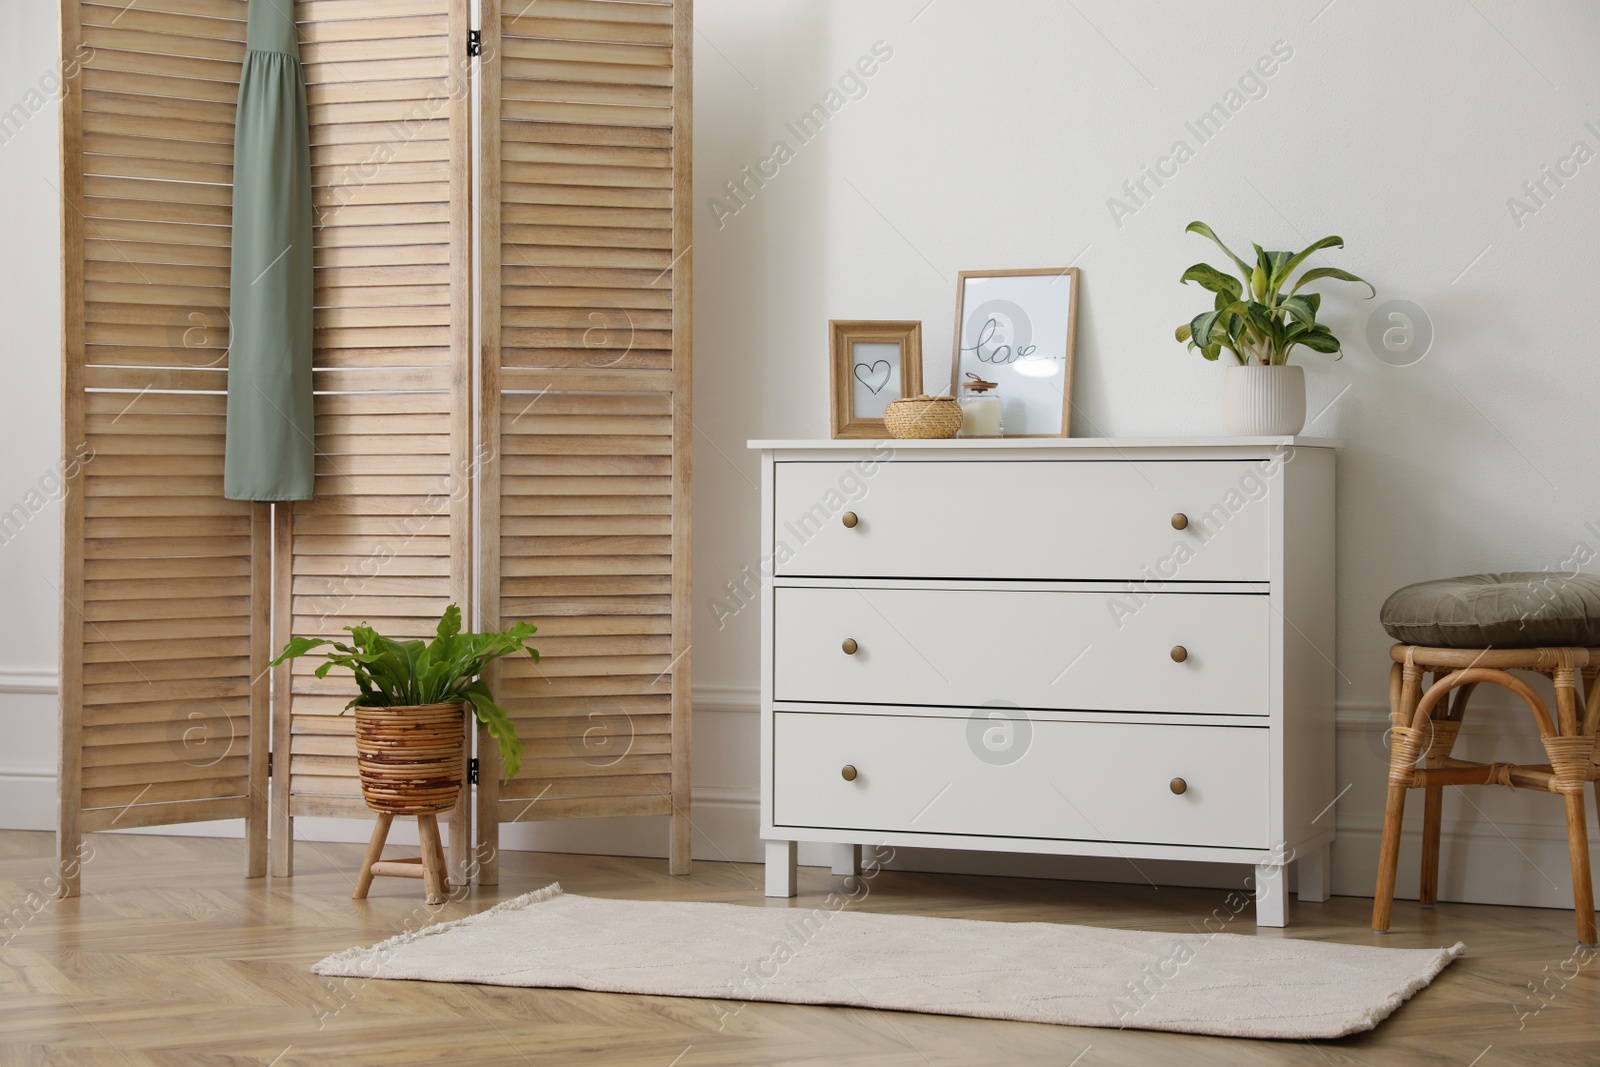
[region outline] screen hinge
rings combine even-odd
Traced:
[[[269,750],[266,756],[266,774],[269,779],[272,776],[273,768],[273,752]]]
[[[481,56],[482,52],[482,34],[481,30],[473,29],[469,29],[468,33],[467,50],[469,57],[474,57]]]
[[[479,780],[479,759],[475,757],[469,759],[468,764],[468,784],[478,784]]]

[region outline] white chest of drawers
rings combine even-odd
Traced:
[[[762,454],[761,812],[769,896],[794,896],[796,841],[834,843],[836,874],[855,871],[862,844],[1237,863],[1253,865],[1258,925],[1285,924],[1287,863],[1298,861],[1301,900],[1327,899],[1334,790],[1334,454],[1329,442],[1303,439],[1211,438],[1166,440],[1032,439],[920,442],[751,442]]]

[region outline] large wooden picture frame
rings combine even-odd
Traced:
[[[967,371],[998,384],[1006,437],[1070,437],[1071,400],[1079,283],[1077,267],[960,272],[958,280],[951,394],[959,398]]]
[[[920,321],[892,320],[832,320],[829,325],[830,352],[831,428],[832,438],[882,439],[889,437],[882,414],[889,401],[922,394]]]

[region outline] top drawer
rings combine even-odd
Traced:
[[[775,464],[774,573],[779,576],[1103,580],[1268,581],[1271,490],[1255,461],[940,461],[896,460],[866,468],[850,462],[779,462]],[[1187,517],[1186,529],[1174,528],[1175,515]]]

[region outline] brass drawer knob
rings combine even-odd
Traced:
[[[856,768],[852,765],[846,764],[841,771],[841,776],[845,781],[850,782],[856,780],[858,773]]]
[[[1184,513],[1175,513],[1171,519],[1171,525],[1173,529],[1182,531],[1187,528],[1189,524],[1189,519]]]
[[[1169,788],[1174,795],[1183,795],[1187,790],[1187,783],[1183,778],[1178,777],[1171,780],[1169,784]]]
[[[847,655],[855,655],[859,648],[858,644],[853,638],[847,638],[842,643],[841,647],[843,652]]]
[[[855,512],[845,512],[842,517],[842,523],[847,528],[855,528],[860,520]]]
[[[1186,648],[1181,645],[1176,645],[1170,651],[1170,656],[1173,661],[1177,663],[1181,663],[1186,661],[1189,654]]]

